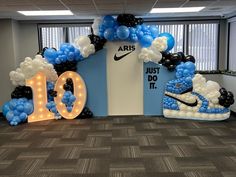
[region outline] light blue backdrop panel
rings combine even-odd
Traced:
[[[163,99],[165,88],[166,83],[170,80],[176,79],[175,78],[175,72],[171,72],[167,70],[164,66],[160,65],[150,62],[146,63],[144,63],[144,115],[154,116],[155,115],[163,115],[163,110],[162,112],[163,106]]]
[[[80,62],[78,62],[77,68],[77,72],[81,75],[85,82],[87,89],[87,101],[86,106],[93,112],[94,116],[107,116],[108,114],[108,110],[107,85],[106,62],[106,49],[102,49],[95,54],[90,56],[90,57]]]

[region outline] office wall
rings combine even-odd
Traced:
[[[9,72],[16,69],[19,65],[24,59],[24,58],[28,56],[33,57],[38,51],[38,41],[37,24],[33,23],[20,23],[17,21],[9,19],[2,19],[0,22],[0,59],[0,72],[1,70],[0,79],[0,110],[2,105],[2,104],[10,99],[11,92],[13,91],[14,87],[11,83],[9,79]]]
[[[14,69],[16,65],[15,56],[13,29],[13,25],[12,20],[11,20],[5,19],[7,20],[0,20],[0,67],[0,73],[1,71],[0,78],[0,107],[5,101],[9,100],[11,92],[11,91],[13,88],[13,87],[9,79],[9,72]]]

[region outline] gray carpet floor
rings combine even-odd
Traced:
[[[0,119],[0,177],[76,177],[180,177],[236,177],[236,118],[232,117],[229,120],[220,122],[206,122],[183,120],[173,120],[157,117],[129,116],[131,117],[111,117],[100,119],[68,120],[56,120],[25,124],[14,127],[9,126],[5,120]]]

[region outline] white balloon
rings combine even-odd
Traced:
[[[75,45],[79,50],[83,50],[83,48],[89,45],[90,45],[91,41],[89,37],[87,36],[81,36],[75,39]]]
[[[25,85],[25,80],[30,78],[34,76],[37,72],[41,71],[45,73],[48,81],[54,82],[56,81],[58,77],[56,72],[52,64],[50,64],[40,55],[36,55],[34,59],[29,58],[31,57],[26,57],[24,61],[20,64],[20,68],[18,68],[14,71],[12,71],[9,73],[10,79],[14,85],[18,86],[19,85]]]

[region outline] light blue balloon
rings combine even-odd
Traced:
[[[27,118],[27,114],[23,112],[23,113],[20,114],[19,117],[21,121],[25,121]]]
[[[116,32],[119,39],[124,40],[128,38],[129,36],[129,32],[130,34],[128,27],[127,27],[123,25],[118,27]]]
[[[67,111],[70,112],[72,111],[73,107],[71,106],[67,106]]]
[[[46,49],[44,53],[44,57],[49,60],[55,60],[58,56],[57,51],[53,50],[55,49],[49,48],[47,49]]]
[[[24,105],[21,104],[17,105],[17,109],[16,107],[17,111],[22,112],[24,111]]]
[[[151,34],[152,37],[155,38],[157,37],[159,32],[157,27],[155,25],[151,25],[149,28],[149,30]]]
[[[151,45],[153,40],[152,36],[148,35],[145,35],[141,38],[140,43],[142,47],[150,47]]]
[[[136,34],[139,40],[141,40],[144,35],[145,34],[141,31],[136,31]]]
[[[24,112],[28,115],[30,115],[33,111],[33,105],[29,103],[25,103],[24,106]]]
[[[71,95],[69,99],[69,101],[73,103],[76,99],[77,98],[73,95]]]
[[[167,38],[167,42],[168,48],[167,46],[166,52],[171,50],[174,46],[175,44],[175,40],[173,36],[169,33],[161,33],[161,35],[160,33],[158,37],[166,37]]]
[[[9,106],[9,102],[8,102],[4,103],[4,105],[2,107],[2,111],[4,116],[6,116],[7,112],[9,112],[11,110]]]
[[[115,40],[114,39],[115,30],[113,28],[109,28],[105,30],[104,34],[104,38],[108,40],[109,41]]]
[[[14,115],[13,111],[8,111],[6,115],[6,118],[8,121],[9,122],[13,119]]]

